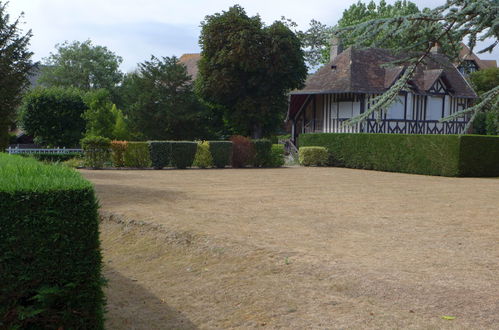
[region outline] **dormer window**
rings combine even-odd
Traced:
[[[474,60],[464,60],[458,68],[460,72],[464,75],[467,75],[473,72],[475,72],[479,70],[479,68],[477,64]]]

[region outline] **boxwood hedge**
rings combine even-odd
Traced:
[[[252,164],[256,167],[270,167],[272,160],[272,142],[268,139],[257,139],[253,141],[255,152],[254,163]]]
[[[300,135],[299,142],[300,146],[320,146],[328,148],[330,165],[387,171],[446,176],[499,176],[499,136],[455,135],[426,135],[350,133],[315,133]]]
[[[149,146],[151,162],[154,169],[161,169],[168,166],[171,160],[171,142],[167,141],[150,141]]]
[[[231,163],[233,148],[233,143],[230,141],[209,141],[209,146],[210,150],[213,160],[213,164],[218,168],[223,168]]]
[[[0,154],[0,329],[102,329],[104,296],[102,290],[103,280],[101,276],[101,256],[99,242],[97,203],[92,185],[73,170],[64,166],[43,164],[33,159]]]
[[[124,164],[126,167],[139,168],[145,168],[151,166],[151,161],[149,149],[149,144],[146,142],[128,142],[126,150],[124,154]]]

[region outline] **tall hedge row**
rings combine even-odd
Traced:
[[[213,163],[215,167],[219,168],[223,168],[231,163],[232,156],[233,150],[233,143],[230,141],[209,141],[209,148],[213,159]]]
[[[377,134],[361,133],[357,134],[345,133],[317,133],[300,135],[299,141],[300,147],[307,146],[320,146],[328,148],[330,165],[398,172],[432,175],[451,176],[499,176],[499,137],[487,137],[468,135],[419,135],[397,134]]]
[[[171,159],[172,163],[176,168],[183,169],[192,166],[196,154],[197,148],[197,142],[175,141],[171,141]]]
[[[63,166],[43,164],[32,159],[0,154],[0,329],[103,329],[103,313],[104,297],[102,289],[103,281],[101,274],[101,256],[99,242],[97,203],[92,186],[75,171]]]
[[[168,166],[171,161],[171,143],[168,141],[150,141],[149,144],[151,162],[154,169],[161,169]]]

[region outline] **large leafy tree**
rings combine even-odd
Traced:
[[[275,131],[283,121],[287,103],[287,92],[293,89],[302,87],[307,72],[299,39],[283,22],[276,22],[268,27],[264,25],[259,16],[249,17],[242,7],[235,5],[227,11],[206,17],[202,24],[200,43],[202,50],[202,57],[199,63],[199,75],[196,83],[199,94],[206,101],[216,106],[224,112],[225,121],[235,133],[252,136],[256,138]]]
[[[113,90],[121,81],[123,75],[119,68],[122,62],[122,58],[103,46],[94,45],[88,40],[83,42],[74,41],[70,43],[66,42],[61,45],[56,45],[57,51],[44,60],[44,65],[42,68],[39,83],[45,86],[52,87],[72,87],[87,91],[95,89],[104,89]]]
[[[10,126],[15,119],[16,109],[22,98],[22,93],[29,83],[28,76],[33,66],[31,60],[32,54],[28,49],[30,39],[32,35],[30,31],[23,33],[19,26],[20,23],[19,18],[10,23],[10,16],[6,10],[7,4],[0,1],[0,151],[4,150],[7,146],[9,141],[8,131]]]
[[[36,142],[43,145],[57,147],[71,147],[78,146],[85,130],[85,122],[83,115],[87,108],[80,91],[76,89],[66,89],[58,87],[50,88],[38,88],[31,91],[25,95],[21,111],[21,124],[26,133],[35,137]]]
[[[442,49],[452,60],[458,60],[455,50],[459,49],[462,40],[467,40],[469,48],[473,51],[478,40],[489,44],[477,53],[491,52],[499,43],[499,2],[495,0],[447,0],[444,5],[415,14],[367,21],[354,26],[338,29],[334,33],[340,37],[351,34],[357,35],[356,44],[361,45],[384,47],[390,43],[389,39],[379,36],[389,36],[394,39],[403,36],[408,41],[397,46],[396,51],[407,56],[399,61],[409,64],[403,75],[387,92],[375,99],[373,104],[368,111],[350,121],[351,124],[364,120],[373,113],[380,114],[392,105],[401,91],[409,88],[408,82],[413,76],[418,65],[428,60],[433,46],[437,43],[443,45],[448,43],[449,47]],[[457,118],[467,114],[471,115],[470,125],[478,113],[496,108],[499,102],[499,84],[481,95],[481,100],[474,106],[455,113],[444,120]]]
[[[499,135],[499,104],[492,104],[482,112],[477,115],[473,123],[474,133],[478,134]],[[475,90],[480,97],[490,91],[499,85],[499,68],[489,68],[487,69],[481,70],[471,73],[469,77]]]
[[[187,140],[209,138],[205,128],[206,122],[206,107],[197,100],[185,66],[178,63],[177,57],[169,57],[157,58],[153,56],[150,60],[140,64],[137,71],[126,76],[121,91],[124,102],[127,106],[125,110],[136,133],[138,138],[156,140],[164,140],[168,139],[179,140],[185,139]]]

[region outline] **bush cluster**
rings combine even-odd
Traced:
[[[233,143],[230,141],[209,141],[209,148],[213,159],[213,163],[215,167],[219,168],[223,168],[231,164],[233,149]]]
[[[255,155],[253,165],[256,167],[270,167],[272,160],[272,142],[267,139],[259,139],[253,140]]]
[[[284,165],[285,164],[284,155],[285,152],[283,144],[273,144],[271,150],[271,160],[270,167],[280,167]]]
[[[82,149],[84,150],[85,162],[86,166],[93,168],[103,168],[104,164],[110,160],[110,155],[111,141],[110,139],[98,136],[87,136],[81,140]]]
[[[149,144],[146,142],[128,142],[126,150],[124,154],[124,164],[126,167],[139,168],[146,168],[151,166],[151,160],[149,150]]]
[[[99,242],[97,203],[92,186],[75,171],[67,167],[56,165],[48,165],[29,158],[0,154],[0,329],[103,329],[103,313],[104,297],[102,289],[103,281],[101,274],[101,256]]]
[[[324,147],[311,146],[309,147],[299,147],[299,161],[301,165],[306,166],[323,166],[327,165],[328,157],[328,150]]]
[[[213,158],[210,151],[210,146],[208,141],[203,141],[205,142],[199,142],[197,146],[197,150],[193,164],[193,166],[195,166],[201,168],[206,168],[213,167]]]
[[[192,166],[197,149],[197,142],[179,141],[171,141],[171,159],[172,165],[179,169],[184,169],[188,167]]]
[[[499,176],[499,137],[495,136],[457,135],[419,135],[397,134],[377,134],[361,133],[357,134],[343,133],[317,133],[300,135],[300,147],[307,146],[318,146],[327,147],[329,154],[329,164],[355,168],[431,175],[452,176]]]

